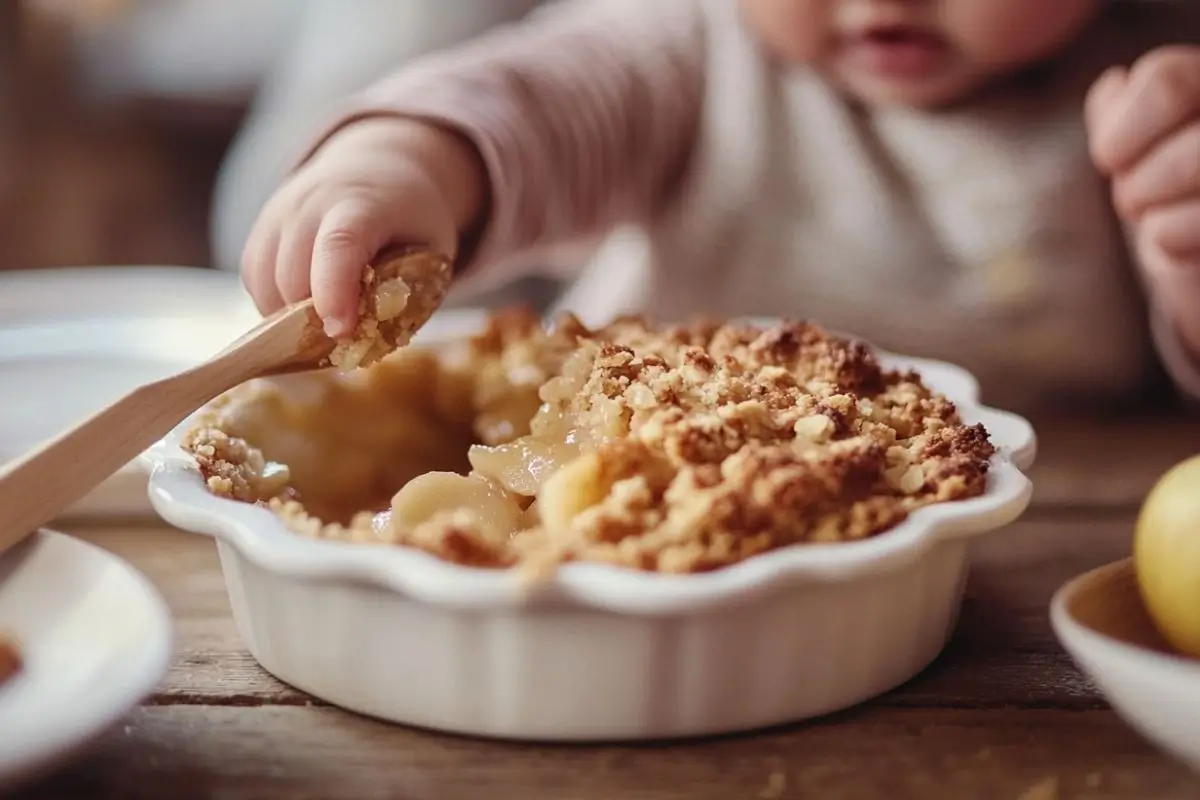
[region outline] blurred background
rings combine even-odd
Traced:
[[[119,3],[0,0],[0,269],[96,264],[154,263],[204,265],[213,263],[208,223],[213,183],[225,154],[247,112],[270,49],[281,46],[277,25],[261,27],[266,35],[240,64],[201,58],[186,45],[201,42],[180,29],[181,18],[138,24],[139,14],[126,14]],[[218,3],[184,3],[179,6],[230,6]],[[279,16],[287,2],[276,2]]]
[[[330,106],[404,61],[524,16],[545,0],[19,0],[0,1],[0,270],[86,265],[165,264],[236,270],[241,246],[258,209]],[[509,292],[540,306],[556,290],[556,285],[537,280]]]

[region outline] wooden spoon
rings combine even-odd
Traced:
[[[326,336],[311,299],[273,314],[213,358],[185,372],[137,388],[114,403],[21,458],[0,467],[0,554],[16,544],[38,527],[52,519],[177,426],[192,413],[222,393],[253,378],[303,371],[323,366],[336,344]]]
[[[415,248],[392,248],[380,253],[364,272],[358,323],[353,339],[364,337],[380,345],[365,359],[340,358],[334,351],[338,344],[326,335],[311,299],[277,312],[207,362],[174,376],[140,387],[27,455],[0,467],[0,554],[49,521],[173,429],[196,410],[226,391],[252,379],[326,367],[331,360],[347,368],[370,363],[388,351],[404,346],[431,317],[445,297],[453,277],[452,262],[441,254]],[[377,318],[379,295],[395,277],[404,282],[410,291],[401,312],[382,325]],[[376,336],[365,336],[370,327]]]

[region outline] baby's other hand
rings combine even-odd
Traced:
[[[1136,254],[1157,297],[1164,303],[1195,352],[1200,352],[1200,46],[1171,46],[1152,51],[1137,61],[1130,69],[1115,68],[1108,71],[1093,85],[1087,100],[1086,117],[1091,153],[1098,168],[1111,178],[1114,208],[1134,233]]]
[[[356,122],[334,133],[277,191],[260,213],[244,248],[242,264],[243,282],[262,314],[311,297],[329,336],[347,336],[356,324],[362,270],[380,250],[391,243],[429,247],[452,258],[456,257],[460,233],[472,225],[482,206],[486,171],[473,147],[453,133],[413,120],[380,117]]]

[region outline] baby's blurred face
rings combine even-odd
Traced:
[[[989,81],[1050,56],[1077,36],[1094,16],[1104,0],[740,0],[747,22],[777,56],[790,62],[811,64],[824,72],[846,92],[868,104],[890,105],[937,106],[959,101]]]

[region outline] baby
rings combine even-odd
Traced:
[[[805,317],[901,352],[953,360],[977,373],[988,401],[1023,409],[1045,402],[1116,400],[1134,395],[1163,367],[1187,395],[1200,393],[1200,7],[1163,0],[559,0],[531,19],[413,64],[349,102],[265,207],[245,247],[243,281],[263,312],[312,296],[331,336],[352,330],[363,264],[388,243],[426,244],[457,258],[458,283],[467,288],[505,281],[533,265],[587,262],[562,305],[594,322],[628,310],[671,321],[697,314]]]

